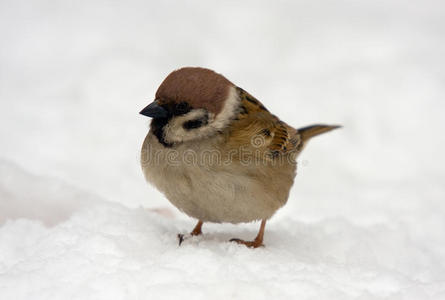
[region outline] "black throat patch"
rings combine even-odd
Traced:
[[[153,133],[161,144],[166,147],[171,147],[174,145],[171,143],[167,143],[164,138],[164,127],[168,122],[171,118],[172,117],[168,118],[169,117],[165,118],[157,118],[152,120],[150,126]]]
[[[185,102],[180,102],[178,103],[170,103],[162,105],[163,108],[167,110],[168,114],[167,117],[161,118],[154,118],[151,122],[150,127],[153,133],[157,138],[160,143],[164,146],[169,148],[173,146],[173,143],[169,143],[165,141],[164,134],[164,128],[173,117],[183,115],[189,112],[192,108]]]

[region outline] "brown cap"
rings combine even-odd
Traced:
[[[174,71],[167,76],[159,87],[156,93],[156,98],[160,104],[175,102],[173,103],[186,102],[194,108],[204,108],[216,115],[221,111],[225,100],[228,96],[230,87],[234,85],[223,76],[209,69],[194,67],[186,67]]]

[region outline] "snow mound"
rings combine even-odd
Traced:
[[[19,299],[248,299],[445,299],[445,118],[444,1],[284,1],[71,1],[0,1],[0,182],[0,300]],[[157,88],[168,73],[182,66],[200,66],[212,68],[259,99],[272,112],[292,126],[299,127],[321,122],[344,125],[342,129],[313,140],[302,154],[297,178],[288,203],[267,223],[264,248],[251,250],[227,241],[233,237],[252,239],[260,224],[226,225],[204,224],[204,236],[188,240],[179,248],[175,235],[190,231],[196,222],[177,212],[159,192],[145,183],[139,164],[139,152],[149,121],[137,113],[152,100]]]
[[[59,179],[57,180],[40,176],[36,176],[26,173],[15,164],[5,160],[0,159],[0,225],[5,222],[8,218],[21,218],[38,219],[47,225],[53,225],[69,217],[71,213],[83,207],[87,204],[95,201],[97,197],[91,195],[78,189],[71,187]]]
[[[193,220],[178,218],[141,208],[130,208],[94,197],[58,181],[33,176],[6,162],[0,162],[0,169],[10,175],[1,181],[1,193],[14,200],[22,212],[27,206],[40,207],[44,210],[59,203],[59,208],[46,213],[30,211],[28,215],[11,215],[0,229],[0,299],[173,299],[177,298],[210,299],[251,299],[294,298],[307,299],[445,299],[443,253],[425,248],[422,238],[413,234],[406,225],[392,222],[370,225],[357,225],[343,218],[329,218],[308,224],[291,217],[281,217],[268,223],[265,239],[266,248],[250,249],[227,241],[232,237],[251,238],[255,236],[258,224],[232,225],[205,224],[203,236],[190,238],[179,247],[175,234],[192,229]],[[13,181],[29,188],[23,191],[9,186]],[[77,200],[83,205],[74,207],[72,200]],[[445,241],[443,237],[438,246],[444,247]]]

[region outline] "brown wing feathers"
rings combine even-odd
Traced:
[[[297,130],[283,122],[277,117],[269,112],[262,103],[241,88],[237,88],[241,102],[239,114],[236,119],[241,121],[241,126],[247,126],[246,130],[250,131],[250,135],[260,135],[264,137],[267,149],[272,157],[276,157],[280,154],[284,154],[293,151],[300,151],[305,142],[315,136],[340,127],[320,124],[313,125],[301,128]]]
[[[284,153],[293,149],[296,145],[295,141],[300,139],[294,139],[292,144],[290,132],[295,132],[295,130],[280,120],[266,109],[262,103],[241,88],[238,88],[238,92],[241,100],[240,110],[237,119],[241,121],[245,120],[249,123],[253,123],[257,126],[248,126],[248,129],[252,130],[251,134],[252,136],[259,135],[263,136],[265,142],[264,146],[266,147],[272,157],[276,157],[280,153]]]

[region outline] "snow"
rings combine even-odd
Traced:
[[[441,1],[239,1],[129,1],[123,2],[77,1],[73,3],[40,1],[0,1],[0,198],[0,299],[169,299],[173,298],[260,299],[445,299],[445,177],[443,153],[445,149],[445,112],[444,5]],[[204,224],[204,236],[188,239],[179,248],[175,234],[191,231],[195,221],[179,213],[160,193],[145,183],[138,162],[139,150],[149,123],[137,113],[151,100],[158,85],[171,70],[188,64],[213,68],[260,99],[273,112],[295,127],[322,122],[345,125],[343,129],[315,138],[302,154],[297,179],[288,204],[267,223],[264,248],[251,250],[227,241],[231,238],[254,238],[260,224]]]
[[[427,228],[417,233],[410,223],[397,220],[365,225],[356,224],[344,218],[329,218],[311,223],[299,221],[297,217],[284,217],[271,221],[266,236],[267,247],[253,250],[227,241],[232,237],[250,238],[255,235],[256,227],[252,224],[242,226],[206,224],[204,236],[188,239],[179,247],[174,234],[191,228],[192,220],[177,219],[167,214],[143,208],[129,208],[117,203],[109,202],[52,179],[33,177],[16,166],[2,162],[2,175],[9,174],[10,180],[30,184],[27,195],[23,195],[22,186],[7,189],[8,194],[17,195],[17,200],[32,202],[35,211],[5,221],[0,230],[0,294],[2,299],[129,299],[146,298],[150,299],[186,297],[197,299],[255,298],[262,299],[296,297],[306,299],[441,299],[445,296],[443,256],[443,247],[430,245],[432,236],[424,235]],[[444,226],[444,219],[437,216],[435,222],[422,224],[432,229]],[[49,225],[44,225],[55,215],[64,217]],[[90,199],[88,205],[72,205],[82,199]],[[51,214],[39,215],[53,204]],[[443,245],[444,237],[437,238]],[[70,206],[70,215],[65,213]],[[54,189],[50,193],[44,189]]]

